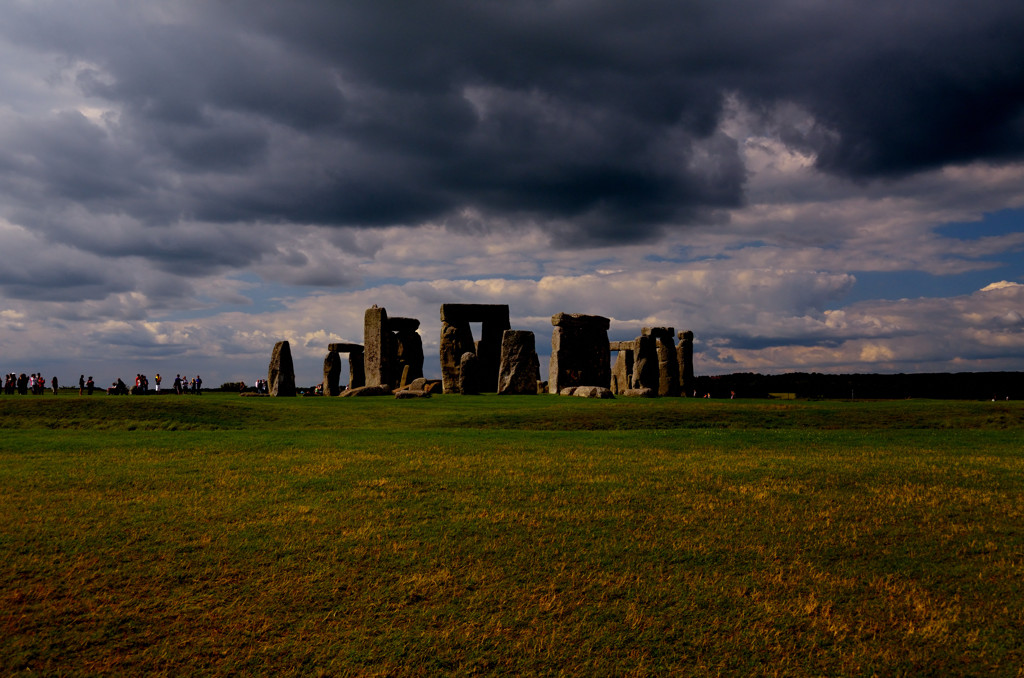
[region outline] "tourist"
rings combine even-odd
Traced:
[[[179,373],[175,379],[173,383],[173,388],[176,394],[177,395],[181,395],[181,378]]]
[[[197,374],[194,380],[194,393],[197,395],[201,395],[202,380],[200,376]]]
[[[92,396],[94,388],[95,385],[93,377],[90,375],[87,380],[86,383],[87,395]]]
[[[53,375],[51,382],[51,386],[53,395],[57,395],[59,386],[57,377]]]
[[[160,388],[162,379],[161,374],[157,373],[154,378],[155,384],[155,390],[156,394],[160,395]]]
[[[85,384],[85,378],[84,374],[80,375],[79,384],[79,394],[80,396],[84,394]]]

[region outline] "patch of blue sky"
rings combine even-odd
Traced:
[[[998,236],[1010,233],[1024,232],[1024,209],[1008,209],[986,214],[981,221],[965,222],[954,222],[937,227],[936,232],[944,236],[948,237],[968,240],[991,236]]]

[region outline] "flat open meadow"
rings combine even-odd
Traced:
[[[1024,653],[1024,402],[889,401],[879,402],[643,399],[591,400],[554,396],[391,398],[242,398],[236,395],[113,397],[55,396],[0,396],[0,675],[532,675],[1022,675]]]

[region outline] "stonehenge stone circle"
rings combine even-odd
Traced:
[[[441,328],[440,339],[440,359],[444,393],[460,393],[460,367],[463,354],[467,352],[475,353],[478,360],[478,389],[484,391],[497,391],[503,332],[511,328],[508,304],[441,304],[440,311]],[[481,336],[478,341],[474,341],[470,323],[481,322]]]
[[[549,393],[559,394],[563,388],[575,386],[601,386],[606,388],[610,384],[611,372],[609,356],[610,344],[607,333],[610,323],[609,318],[593,315],[558,313],[552,316],[552,347],[549,368]]]
[[[537,394],[537,383],[540,378],[539,360],[535,348],[535,337],[532,331],[505,330],[502,338],[498,385],[497,391],[499,395],[518,394]]]
[[[278,341],[274,347],[268,369],[268,391],[270,396],[287,397],[292,397],[296,396],[295,376],[289,341]]]

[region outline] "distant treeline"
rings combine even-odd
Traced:
[[[696,378],[696,389],[699,397],[709,392],[714,398],[728,398],[734,393],[736,398],[766,398],[773,394],[793,394],[799,398],[839,398],[892,399],[920,398],[988,400],[1019,399],[1024,398],[1024,372],[965,372],[960,373],[888,374],[845,374],[791,373],[775,375],[765,375],[754,373],[739,373],[717,376],[704,376]]]

